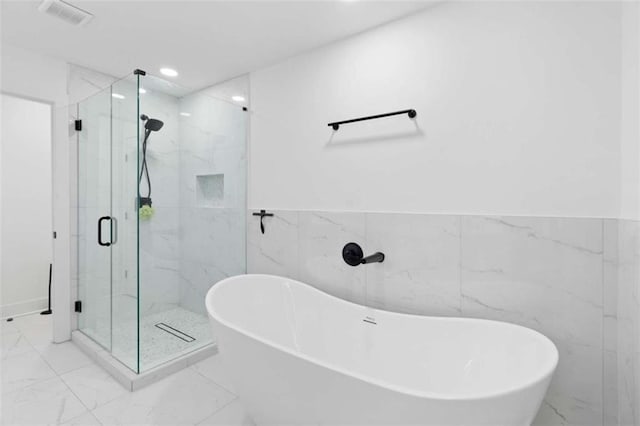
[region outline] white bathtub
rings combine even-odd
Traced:
[[[258,425],[375,425],[529,425],[536,415],[558,361],[558,353],[553,343],[544,336],[530,329],[506,323],[476,319],[430,317],[402,314],[368,308],[336,298],[298,281],[270,275],[243,275],[226,279],[213,286],[207,294],[206,304],[223,362],[245,409]]]

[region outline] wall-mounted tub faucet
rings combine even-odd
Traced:
[[[377,252],[369,256],[365,257],[364,256],[362,249],[357,243],[351,242],[345,245],[342,251],[342,255],[345,262],[351,266],[356,266],[362,264],[381,262],[383,262],[386,256],[381,252]]]

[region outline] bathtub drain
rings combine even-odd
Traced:
[[[166,324],[161,322],[162,323],[158,323],[154,326],[172,335],[179,338],[184,341],[190,343],[196,340],[196,339],[181,331]]]

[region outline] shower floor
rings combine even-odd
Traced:
[[[213,338],[207,317],[177,306],[176,308],[144,316],[140,320],[140,372],[146,371],[193,351],[213,343]],[[111,336],[113,356],[130,368],[135,370],[137,365],[136,325],[135,320],[118,324],[114,323]],[[80,330],[99,342],[109,341],[106,335],[99,336],[93,329],[87,328]],[[101,327],[105,332],[108,328]]]

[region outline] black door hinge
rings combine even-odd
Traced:
[[[75,130],[77,131],[81,131],[82,129],[82,120],[75,120]]]
[[[56,239],[57,237],[57,232],[55,231],[53,231],[53,239]]]
[[[82,302],[79,300],[78,300],[74,302],[74,312],[79,313],[83,312],[82,311]]]

